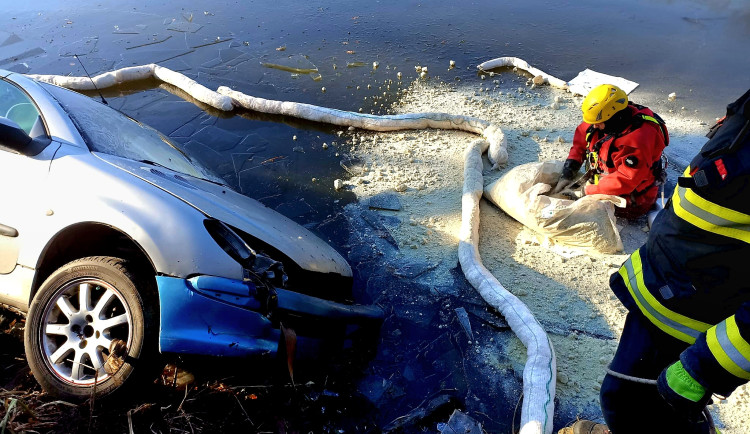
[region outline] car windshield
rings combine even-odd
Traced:
[[[90,151],[103,153],[133,160],[161,166],[177,172],[218,183],[225,184],[219,177],[183,152],[173,141],[156,130],[84,95],[44,83],[39,83],[60,103],[80,132]]]

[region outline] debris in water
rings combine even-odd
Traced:
[[[675,92],[673,92],[668,95],[668,100],[671,101],[675,101],[677,96]]]
[[[295,146],[293,149],[294,152],[304,153],[305,152],[303,147],[301,146]]]
[[[158,44],[164,42],[168,40],[172,37],[172,35],[168,35],[165,37],[153,37],[153,40],[151,36],[146,42],[130,46],[124,48],[128,50],[142,47],[150,45]]]
[[[347,64],[347,68],[352,68],[365,66],[365,63],[363,62],[348,62]]]
[[[400,200],[398,196],[392,193],[385,192],[377,194],[369,199],[368,207],[372,209],[380,209],[394,211],[399,211],[403,208]]]
[[[342,188],[343,188],[344,184],[342,180],[341,179],[338,179],[334,180],[334,189],[338,191],[339,190]]]
[[[109,355],[104,365],[105,370],[109,375],[113,375],[118,372],[125,362],[125,358],[128,350],[127,345],[123,340],[114,338],[112,341],[109,348]]]
[[[179,21],[173,20],[171,24],[166,28],[169,30],[186,33],[195,33],[204,26],[192,22],[192,15],[190,18],[191,21]]]
[[[353,176],[362,176],[366,170],[364,162],[358,159],[354,158],[346,158],[348,159],[341,160],[340,164],[347,172]],[[351,127],[353,131],[353,127]]]
[[[469,416],[458,410],[455,409],[448,422],[439,433],[444,434],[451,434],[455,433],[472,434],[482,434],[484,431],[481,424]]]
[[[373,69],[377,69],[379,66],[379,62],[375,61],[372,65],[373,65]]]
[[[282,52],[286,50],[286,46],[280,46],[282,47],[278,47],[277,46],[276,51],[278,51]]]
[[[442,394],[434,398],[425,404],[394,420],[384,428],[384,432],[421,431],[418,427],[430,425],[444,418],[451,410],[455,411],[458,408],[463,407],[462,403],[454,396],[446,394]],[[437,424],[440,425],[448,425],[446,424]]]
[[[449,68],[453,69],[453,67],[454,69],[456,64],[454,60],[450,60],[449,64]]]
[[[59,50],[59,56],[64,57],[71,57],[77,55],[81,55],[93,53],[96,49],[99,37],[87,37],[80,40],[67,44]]]
[[[355,54],[355,51],[353,50],[347,50],[346,53],[351,55]]]
[[[402,77],[402,73],[400,72],[397,73],[397,77],[400,81]]]
[[[322,87],[321,90],[322,93],[325,93],[326,92],[326,88],[324,87]]]
[[[453,310],[455,311],[460,324],[461,325],[470,341],[474,341],[473,333],[469,319],[468,314],[464,307],[460,307]]]
[[[190,372],[180,368],[174,364],[169,364],[164,367],[161,376],[161,384],[170,387],[180,390],[187,388],[187,386],[195,382],[195,376]]]
[[[119,25],[114,25],[113,28],[114,26],[113,34],[140,34],[140,32],[144,27],[140,28],[136,27],[130,28],[122,28],[121,29]]]
[[[268,68],[276,69],[288,72],[302,74],[312,74],[318,72],[318,68],[313,63],[309,61],[307,57],[302,55],[295,55],[293,56],[289,56],[277,59],[272,62],[261,62],[261,65]]]
[[[544,84],[545,82],[545,80],[543,76],[542,75],[538,75],[533,78],[533,84],[537,86],[540,86]]]

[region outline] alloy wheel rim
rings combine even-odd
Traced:
[[[68,383],[80,386],[88,386],[105,380],[110,376],[104,368],[112,339],[122,339],[130,348],[133,328],[131,311],[121,294],[116,288],[102,280],[93,278],[83,278],[68,282],[57,290],[46,307],[43,315],[40,344],[45,363],[58,379]]]

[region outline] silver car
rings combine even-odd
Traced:
[[[232,189],[159,132],[86,96],[0,69],[0,183],[3,193],[0,208],[0,302],[26,312],[25,350],[33,375],[47,391],[67,399],[85,399],[93,394],[106,395],[150,378],[160,353],[243,356],[275,353],[282,338],[280,327],[294,328],[304,340],[307,321],[343,324],[377,322],[383,315],[378,307],[351,304],[352,270],[340,254],[301,226]]]

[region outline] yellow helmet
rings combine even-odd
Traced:
[[[592,124],[603,123],[610,119],[614,114],[628,106],[628,99],[626,93],[617,86],[608,84],[602,84],[591,90],[583,101],[581,108],[583,115],[583,120],[587,123]]]

